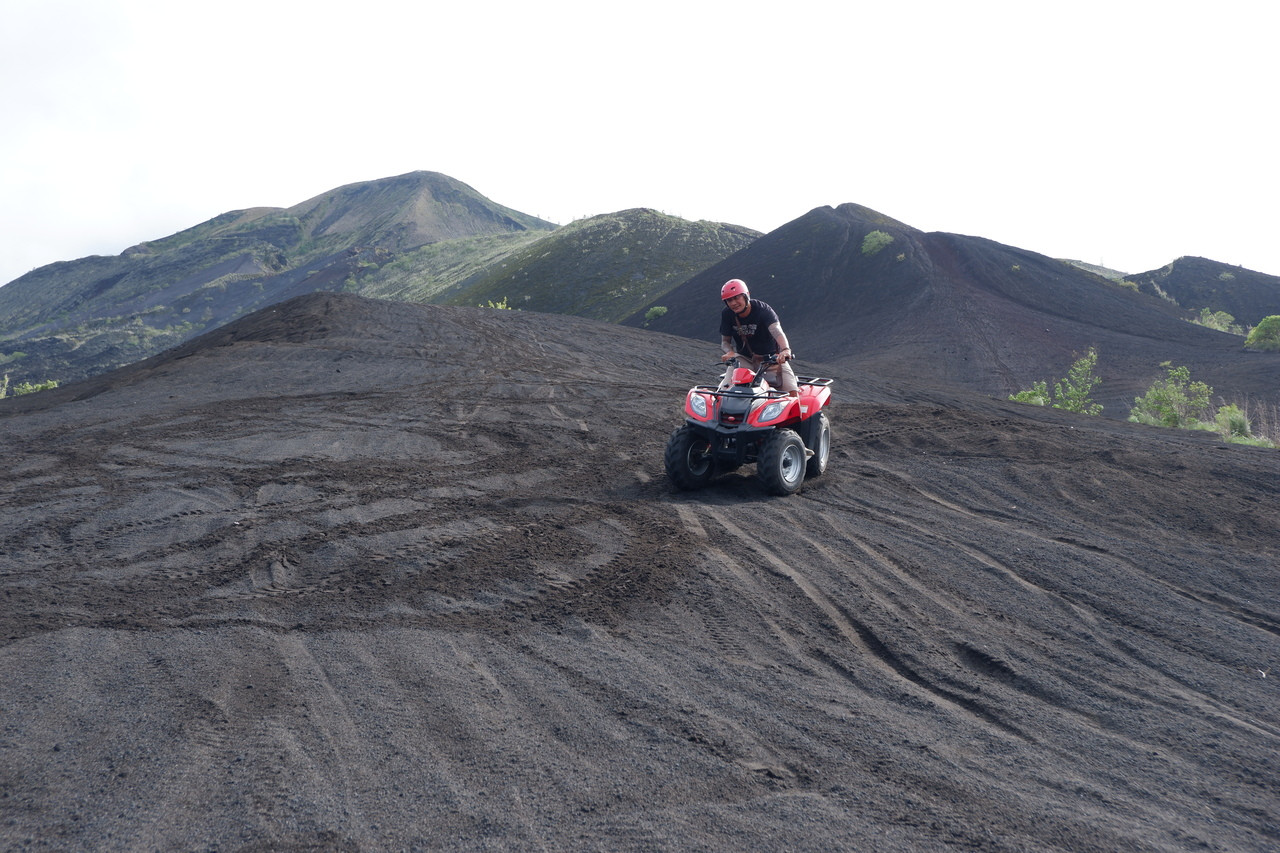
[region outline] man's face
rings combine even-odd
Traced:
[[[739,316],[744,316],[748,313],[749,307],[749,298],[745,295],[740,294],[729,298],[726,303],[730,310]]]

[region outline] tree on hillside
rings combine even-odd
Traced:
[[[646,311],[644,326],[646,327],[653,321],[665,315],[668,310],[666,306],[655,306]]]
[[[1095,349],[1091,347],[1086,354],[1073,363],[1067,377],[1055,384],[1055,398],[1054,407],[1068,411],[1089,415],[1098,415],[1102,410],[1102,406],[1093,402],[1090,398],[1093,389],[1101,380],[1094,372],[1097,362],[1097,354]]]
[[[1154,383],[1143,397],[1135,398],[1135,404],[1130,413],[1129,421],[1175,428],[1194,428],[1210,416],[1212,388],[1203,382],[1190,380],[1190,371],[1186,366],[1172,367],[1170,362],[1164,362],[1161,366],[1167,369],[1167,377]]]
[[[861,248],[861,252],[865,255],[875,255],[884,248],[891,244],[894,240],[893,236],[885,232],[878,230],[874,230],[865,235]]]
[[[1193,321],[1199,325],[1226,333],[1244,336],[1244,331],[1241,326],[1235,323],[1235,317],[1229,313],[1222,311],[1215,312],[1206,307],[1201,309],[1200,317]]]
[[[1098,415],[1104,408],[1091,400],[1092,390],[1102,381],[1094,372],[1097,362],[1097,352],[1092,346],[1086,354],[1075,361],[1069,370],[1067,377],[1054,383],[1054,391],[1050,393],[1047,382],[1043,380],[1035,382],[1031,388],[1011,395],[1010,400],[1027,404],[1043,406],[1050,405],[1055,408],[1088,415]]]
[[[1280,351],[1280,315],[1272,315],[1264,318],[1255,326],[1246,339],[1245,348],[1263,351]]]

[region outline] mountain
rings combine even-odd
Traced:
[[[863,206],[820,207],[768,234],[671,291],[659,301],[668,310],[648,325],[656,330],[707,341],[710,355],[718,353],[719,287],[728,278],[744,278],[754,295],[776,308],[799,359],[844,364],[905,385],[944,385],[1002,398],[1041,380],[1061,378],[1074,360],[1095,346],[1102,384],[1094,395],[1107,416],[1126,418],[1134,398],[1166,373],[1159,365],[1172,359],[1225,395],[1256,397],[1268,404],[1280,401],[1280,359],[1243,351],[1243,339],[1186,322],[1192,314],[1168,302],[1141,293],[1135,285],[1112,281],[1068,263],[982,238],[944,233],[925,233]],[[641,326],[651,305],[637,310],[623,323]]]
[[[742,851],[1265,851],[1279,848],[1280,452],[1222,444],[1216,436],[1079,416],[916,383],[879,381],[852,363],[812,365],[834,380],[832,466],[793,498],[769,499],[746,468],[696,493],[672,493],[661,460],[687,386],[712,376],[706,342],[562,315],[395,303],[317,292],[270,306],[150,359],[53,390],[0,401],[6,463],[0,607],[0,849]],[[882,222],[890,273],[919,251],[977,277],[982,257],[1009,263],[1003,248],[922,235]],[[814,223],[839,233],[848,223],[828,213]],[[927,280],[914,291],[919,304],[939,298]]]
[[[1195,379],[1212,385],[1221,401],[1271,405],[1280,401],[1279,358],[1243,351],[1243,338],[1188,323],[1202,298],[1248,322],[1247,317],[1274,310],[1275,278],[1196,259],[1181,259],[1165,271],[1124,279],[1109,270],[1063,261],[977,237],[924,231],[857,204],[817,208],[765,236],[728,223],[690,222],[642,208],[595,216],[560,227],[498,205],[454,179],[427,171],[333,189],[291,208],[234,211],[163,240],[141,244],[115,258],[94,258],[42,268],[0,290],[0,367],[13,381],[74,380],[154,354],[262,306],[314,291],[343,291],[387,299],[459,305],[500,304],[531,311],[573,314],[702,339],[715,357],[719,285],[729,277],[746,278],[754,293],[779,309],[801,359],[847,364],[888,381],[955,387],[1002,398],[1042,380],[1054,382],[1089,348],[1097,349],[1100,384],[1094,395],[1107,417],[1126,418],[1135,397],[1166,375],[1165,361],[1188,367]],[[1166,286],[1183,295],[1180,306],[1158,296]]]
[[[165,239],[141,244],[114,258],[98,257],[44,267],[0,289],[0,365],[15,381],[74,380],[142,359],[259,308],[303,293],[345,291],[385,299],[468,305],[500,303],[519,308],[618,320],[759,236],[758,232],[724,223],[691,222],[643,208],[596,216],[561,228],[494,203],[461,182],[433,172],[416,173],[338,188],[290,208],[234,211]]]
[[[463,183],[435,172],[416,173],[341,187],[286,209],[262,208],[230,212],[169,237],[137,245],[115,257],[94,257],[42,267],[0,289],[0,352],[14,378],[71,380],[137,360],[261,307],[307,292],[358,289],[360,279],[409,249],[487,236],[508,250],[556,226],[496,204]],[[466,275],[474,268],[465,266],[457,274]]]
[[[1143,292],[1171,300],[1185,308],[1199,312],[1202,308],[1214,312],[1224,311],[1233,316],[1237,323],[1252,327],[1265,317],[1280,314],[1280,277],[1266,274],[1198,257],[1183,256],[1161,269],[1126,277]]]

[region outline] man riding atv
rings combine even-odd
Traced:
[[[774,387],[791,396],[798,395],[797,378],[788,362],[793,356],[775,309],[761,300],[751,298],[745,281],[736,278],[728,281],[721,287],[721,298],[725,305],[721,314],[720,331],[722,342],[722,362],[729,362],[721,387],[728,387],[735,359],[737,365],[758,369],[769,355],[777,355],[777,364],[766,369],[766,377]]]
[[[717,474],[731,472],[746,464],[755,464],[759,478],[771,495],[795,495],[806,479],[820,476],[827,468],[832,434],[824,409],[831,398],[831,378],[796,377],[789,364],[791,351],[775,311],[763,301],[750,299],[745,283],[736,278],[724,284],[721,292],[726,305],[722,319],[723,361],[729,363],[719,386],[696,385],[687,392],[683,408],[686,422],[671,433],[663,458],[669,481],[681,491],[708,486]]]

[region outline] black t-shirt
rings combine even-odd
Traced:
[[[726,306],[722,311],[720,327],[720,336],[732,336],[737,352],[753,355],[768,355],[778,352],[777,345],[768,327],[779,322],[778,316],[772,307],[760,300],[753,298],[749,300],[750,310],[746,318],[740,318]],[[744,344],[743,336],[739,334],[739,324],[746,339]]]

